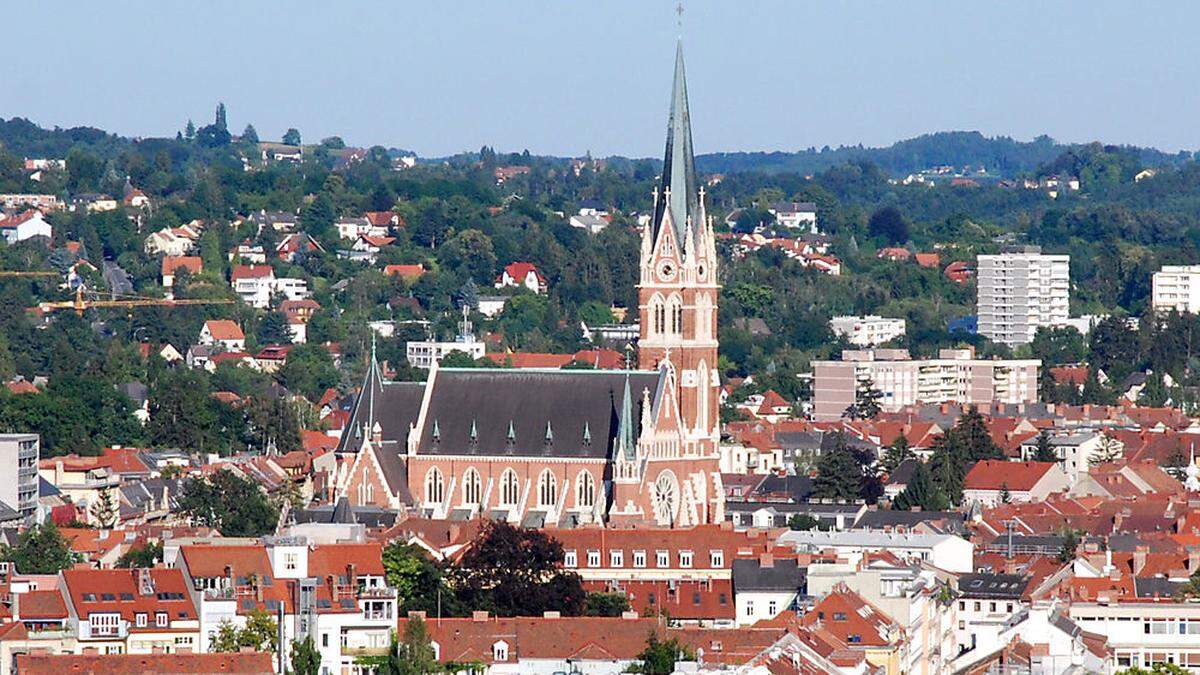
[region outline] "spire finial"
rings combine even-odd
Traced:
[[[682,35],[684,6],[682,0],[678,0],[675,10],[677,17],[677,28],[681,37],[681,33]]]

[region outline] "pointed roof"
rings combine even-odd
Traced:
[[[616,441],[617,445],[616,454],[623,454],[625,459],[633,459],[635,455],[634,434],[634,425],[632,397],[629,377],[626,375],[622,400]]]
[[[677,241],[683,246],[688,216],[698,216],[699,205],[686,86],[682,41],[677,44],[675,66],[662,177],[656,200],[653,221],[656,236],[665,212],[669,207]]]

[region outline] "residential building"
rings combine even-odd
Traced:
[[[279,293],[287,300],[301,300],[310,296],[305,279],[275,277],[273,269],[268,265],[235,265],[231,275],[231,286],[245,303],[261,310],[269,307],[272,296]]]
[[[547,293],[547,281],[540,271],[534,264],[526,262],[514,262],[505,266],[504,270],[496,279],[495,288],[514,287],[524,287],[535,293],[542,294]]]
[[[813,418],[818,421],[839,420],[867,387],[879,392],[879,405],[884,412],[895,412],[906,406],[931,403],[953,403],[989,406],[995,403],[1036,403],[1038,394],[1038,372],[1041,362],[1035,359],[976,359],[973,349],[942,349],[938,358],[913,360],[904,349],[844,350],[841,361],[814,361]]]
[[[906,320],[887,318],[875,315],[865,316],[840,316],[831,318],[829,324],[834,335],[845,337],[850,344],[862,347],[873,347],[904,336],[906,331]]]
[[[1082,429],[1065,432],[1050,432],[1048,438],[1050,446],[1072,484],[1089,471],[1093,464],[1117,459],[1121,456],[1124,446],[1120,441],[1093,430]],[[1038,436],[1033,436],[1021,444],[1020,451],[1022,459],[1033,460],[1037,452]]]
[[[37,510],[39,477],[38,470],[40,454],[40,437],[36,434],[0,434],[0,474],[6,477],[0,484],[0,512],[6,507],[26,518]]]
[[[805,594],[807,568],[799,565],[797,559],[776,559],[770,554],[763,554],[756,558],[740,558],[732,561],[732,574],[736,611],[736,623],[740,626],[751,625],[761,620],[773,619],[786,610],[799,610],[799,603]]]
[[[1026,503],[1043,501],[1053,493],[1066,491],[1072,481],[1061,463],[1029,461],[1015,462],[1004,460],[982,460],[975,463],[963,480],[963,503],[968,504],[980,504],[987,507],[993,507],[1003,503]]]
[[[48,194],[36,194],[28,193],[24,194],[6,193],[0,195],[0,206],[4,209],[13,209],[24,206],[39,209],[56,210],[62,208],[62,204],[57,196]]]
[[[309,253],[318,252],[324,252],[323,248],[317,240],[310,235],[303,233],[294,232],[285,235],[276,246],[275,253],[277,258],[288,262],[295,262],[298,256]]]
[[[1200,265],[1189,265],[1175,266],[1169,265],[1163,267],[1152,275],[1152,284],[1151,305],[1155,311],[1173,311],[1200,314]]]
[[[152,233],[145,239],[144,248],[147,255],[162,255],[176,257],[184,256],[193,249],[200,234],[185,226],[178,228],[166,228]]]
[[[856,564],[868,554],[887,550],[901,560],[926,562],[942,570],[963,573],[972,571],[974,544],[956,535],[944,534],[939,535],[904,532],[845,531],[841,532],[806,531],[788,531],[779,536],[777,544],[782,547],[791,547],[801,552],[811,552],[832,551],[845,558],[852,564]]]
[[[142,654],[198,651],[200,640],[200,625],[196,608],[180,570],[160,568],[104,569],[71,569],[61,572],[62,593],[67,603],[68,614],[67,625],[74,633],[82,650],[92,650],[104,654]]]
[[[28,240],[38,236],[48,240],[52,238],[52,227],[40,210],[30,209],[18,215],[0,220],[0,237],[10,244]]]
[[[790,229],[802,229],[812,234],[818,234],[817,217],[817,206],[811,202],[784,202],[775,205],[768,210],[775,216],[775,224]]]
[[[279,309],[286,315],[293,343],[302,344],[306,342],[307,334],[307,324],[321,307],[319,303],[312,299],[303,299],[299,300],[286,300],[281,303]]]
[[[211,346],[218,345],[225,351],[241,351],[245,349],[245,336],[240,326],[232,320],[223,319],[205,321],[198,337],[198,344]]]
[[[474,360],[483,358],[485,354],[485,344],[470,334],[463,334],[453,340],[445,341],[432,340],[416,341],[409,341],[406,345],[406,358],[410,366],[424,369],[428,369],[452,352],[462,352]]]
[[[359,657],[385,655],[397,620],[397,591],[385,585],[381,543],[313,544],[303,537],[268,538],[265,545],[216,545],[198,544],[181,546],[173,564],[184,577],[200,611],[200,651],[207,651],[222,621],[243,625],[249,612],[265,610],[274,616],[283,613],[282,629],[286,644],[311,636],[321,656],[321,672],[334,673],[349,672]]]
[[[1040,247],[1035,246],[1007,247],[999,254],[977,256],[978,298],[977,305],[978,333],[992,340],[1013,347],[1026,344],[1032,340],[1039,327],[1053,327],[1063,324],[1069,317],[1069,255],[1042,255]]]
[[[168,300],[173,296],[173,289],[175,278],[179,270],[184,270],[193,275],[202,272],[202,259],[198,256],[164,256],[161,266],[161,284],[167,291]]]
[[[335,226],[341,239],[354,240],[365,236],[378,238],[387,236],[390,224],[396,224],[392,221],[397,218],[396,214],[389,212],[382,212],[388,214],[392,217],[380,225],[379,217],[373,219],[366,217],[355,218],[351,217],[340,218],[335,222]]]
[[[976,654],[986,654],[1001,646],[999,636],[1014,615],[1029,605],[1023,597],[1031,579],[1027,576],[1018,574],[972,573],[961,575],[957,580],[957,610],[956,641],[963,651],[977,650]]]

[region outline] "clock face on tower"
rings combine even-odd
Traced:
[[[665,280],[673,280],[676,274],[676,268],[672,261],[663,261],[658,268],[659,277]]]

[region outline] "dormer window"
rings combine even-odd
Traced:
[[[493,661],[503,662],[508,660],[509,645],[503,641],[498,641],[492,645],[493,655]]]

